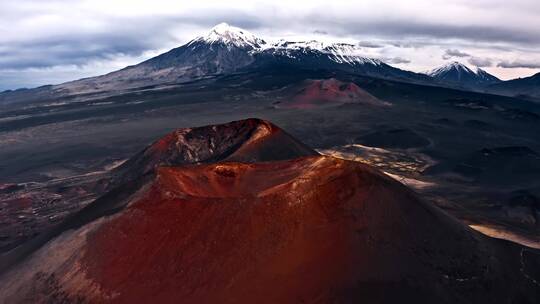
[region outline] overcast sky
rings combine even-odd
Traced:
[[[194,1],[164,0],[0,0],[0,90],[58,83],[79,78],[103,74],[143,60],[180,45],[205,32],[218,23],[225,22],[246,29],[263,38],[311,38],[362,43],[366,55],[384,60],[397,67],[415,71],[424,71],[451,61],[460,61],[472,67],[479,66],[503,79],[529,76],[540,71],[540,0],[417,0],[399,1],[377,0],[347,1],[338,0],[324,1],[313,0],[307,1]]]

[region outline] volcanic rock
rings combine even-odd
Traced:
[[[539,299],[537,269],[539,256],[537,251],[490,238],[473,231],[435,207],[419,199],[406,187],[367,165],[323,156],[311,156],[291,160],[255,163],[230,162],[158,168],[155,177],[127,200],[126,207],[110,216],[98,218],[76,229],[66,231],[0,277],[0,300],[11,303],[31,302],[170,303],[350,303],[363,301],[369,303],[537,303]]]

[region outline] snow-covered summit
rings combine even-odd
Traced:
[[[477,68],[474,70],[461,63],[457,62],[452,62],[432,70],[426,73],[428,75],[440,81],[454,84],[458,84],[465,87],[470,86],[485,85],[495,83],[500,81],[499,79],[485,71],[479,68]]]
[[[214,27],[204,36],[199,37],[193,40],[190,44],[194,42],[203,42],[211,45],[215,43],[220,43],[229,46],[233,46],[249,50],[250,54],[262,53],[264,52],[291,58],[295,58],[304,54],[315,52],[326,56],[333,61],[342,64],[358,65],[359,64],[379,65],[383,62],[377,59],[367,58],[363,55],[362,48],[357,44],[334,42],[323,42],[315,40],[295,41],[290,41],[282,39],[271,41],[267,41],[258,37],[246,30],[224,23],[220,23]]]
[[[420,83],[433,81],[427,76],[396,68],[377,59],[370,58],[370,50],[358,42],[348,43],[333,41],[331,37],[321,37],[323,41],[298,38],[268,42],[243,29],[224,23],[220,23],[205,34],[196,38],[185,44],[137,64],[103,75],[79,80],[55,86],[54,89],[69,94],[77,94],[127,89],[174,83],[180,83],[210,76],[225,75],[242,71],[272,71],[290,67],[292,72],[300,70],[307,71],[327,71],[352,73],[360,75]]]
[[[192,41],[203,41],[210,44],[217,43],[222,43],[226,45],[232,45],[238,47],[245,48],[245,47],[249,48],[256,49],[260,48],[266,44],[264,40],[257,37],[253,34],[243,29],[230,25],[226,23],[220,23],[211,29],[207,35],[197,38]]]
[[[444,74],[451,72],[454,72],[460,74],[476,74],[475,72],[465,65],[459,62],[455,61],[434,69],[426,73],[428,75],[433,77],[437,77]]]

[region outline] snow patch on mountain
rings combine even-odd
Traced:
[[[199,41],[205,42],[209,44],[220,43],[227,45],[232,45],[240,48],[244,48],[259,49],[266,45],[266,42],[248,31],[237,27],[232,26],[226,23],[220,23],[211,29],[209,33],[205,36],[199,37],[191,41],[190,44],[194,42]]]
[[[383,63],[379,59],[367,58],[362,55],[362,48],[358,45],[347,43],[323,42],[315,40],[301,41],[289,41],[281,39],[278,41],[270,44],[264,49],[276,54],[283,55],[292,58],[296,58],[297,54],[306,54],[314,52],[323,54],[333,61],[342,64],[356,65],[357,64],[364,64],[379,65]]]
[[[220,23],[213,28],[204,36],[199,37],[191,41],[188,45],[198,42],[203,42],[211,45],[218,43],[231,47],[246,49],[252,54],[268,52],[274,55],[278,55],[288,57],[294,59],[303,54],[316,53],[325,55],[334,62],[342,64],[357,65],[369,64],[377,66],[382,64],[381,60],[366,57],[362,54],[363,48],[356,44],[336,42],[323,42],[315,40],[297,41],[289,41],[282,39],[275,41],[266,41],[243,29],[224,23]]]

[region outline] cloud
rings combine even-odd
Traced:
[[[331,32],[340,33],[343,35],[371,35],[393,39],[406,39],[421,38],[430,39],[433,41],[440,41],[444,39],[458,39],[464,41],[490,43],[511,43],[523,45],[534,46],[540,45],[540,31],[527,28],[503,27],[498,27],[490,25],[466,24],[453,22],[451,23],[438,23],[434,21],[424,21],[420,20],[412,21],[410,19],[398,18],[395,20],[365,20],[359,21],[350,19],[350,23],[345,20],[333,21],[319,15],[315,15],[311,18],[318,18],[318,22],[333,28]]]
[[[168,33],[158,30],[163,26],[169,26],[167,21],[155,23],[148,20],[135,20],[129,19],[118,20],[118,24],[111,24],[113,31],[99,31],[86,33],[56,32],[36,38],[11,41],[0,44],[0,69],[48,68],[61,65],[83,65],[94,60],[107,60],[119,55],[138,56],[146,51],[162,47],[166,45],[165,41],[173,39]],[[134,34],[127,24],[136,23],[140,25],[140,31],[138,35]]]
[[[312,32],[315,34],[328,35],[328,32],[327,32],[323,30],[316,30]]]
[[[388,63],[395,64],[406,64],[411,63],[411,61],[407,59],[399,57],[395,57],[393,58],[389,58],[382,60]]]
[[[489,67],[493,66],[493,63],[491,59],[487,58],[472,57],[468,59],[468,62],[472,65],[476,66],[477,67]]]
[[[509,61],[502,61],[497,64],[497,67],[506,68],[523,68],[536,69],[540,68],[540,61],[532,61],[517,59],[519,60]]]
[[[370,48],[380,48],[384,47],[384,45],[371,42],[367,41],[359,41],[357,45],[361,47]]]
[[[107,60],[119,55],[138,56],[150,49],[158,47],[160,41],[134,39],[136,38],[119,34],[112,33],[87,37],[80,39],[76,37],[68,37],[52,40],[41,40],[11,44],[0,51],[0,69],[46,68],[61,65],[83,65],[92,60]]]
[[[241,12],[227,9],[218,11],[207,10],[208,16],[201,12],[194,12],[188,15],[166,14],[162,16],[154,16],[147,14],[140,16],[109,16],[106,11],[80,13],[75,8],[73,16],[63,10],[38,12],[33,11],[20,15],[25,22],[13,20],[12,24],[8,24],[8,19],[2,10],[4,4],[0,2],[0,28],[13,28],[15,29],[0,36],[0,74],[2,70],[48,68],[70,65],[81,66],[91,64],[95,61],[109,61],[119,57],[129,56],[137,58],[146,53],[158,50],[165,51],[183,44],[193,38],[199,33],[205,32],[218,23],[225,21],[244,28],[258,28],[261,24],[253,17]],[[33,4],[39,9],[41,2],[29,0],[20,0],[24,4]],[[65,4],[66,8],[79,1],[75,0]],[[62,1],[53,1],[60,5]],[[78,12],[83,16],[77,16]]]
[[[460,50],[454,49],[447,49],[443,55],[442,58],[446,60],[455,57],[461,58],[466,57],[470,57],[471,55],[467,53],[459,51]]]

